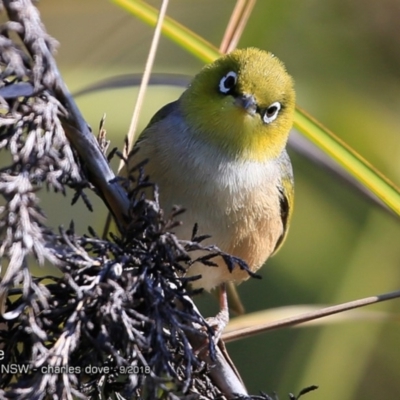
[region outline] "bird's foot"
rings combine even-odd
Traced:
[[[221,309],[216,316],[212,317],[206,318],[206,322],[213,331],[213,336],[212,340],[215,347],[219,346],[221,336],[225,328],[229,321],[229,313],[228,309]],[[205,340],[196,351],[197,355],[203,352],[208,348],[210,343],[209,339],[205,339]]]
[[[215,345],[217,345],[220,339],[223,332],[229,321],[229,312],[227,308],[225,308],[220,310],[216,316],[207,318],[206,321],[210,327],[214,330],[214,341]]]

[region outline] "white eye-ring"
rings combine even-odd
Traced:
[[[219,85],[219,89],[221,93],[226,94],[230,92],[234,87],[236,85],[237,79],[237,73],[233,71],[230,71],[221,79]]]
[[[275,102],[273,103],[265,109],[263,116],[263,119],[264,123],[268,124],[275,120],[277,117],[281,109],[281,105],[279,102]]]

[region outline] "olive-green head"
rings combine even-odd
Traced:
[[[237,158],[258,161],[262,161],[275,158],[279,156],[286,144],[289,132],[292,126],[295,106],[295,94],[292,78],[288,75],[282,62],[272,54],[255,48],[249,48],[236,50],[206,66],[194,78],[190,86],[182,95],[179,102],[184,117],[192,132],[215,146]]]

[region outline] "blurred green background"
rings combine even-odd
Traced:
[[[400,2],[396,0],[354,0],[350,2],[342,0],[265,1],[259,0],[240,42],[240,47],[254,46],[271,51],[284,61],[296,83],[298,103],[353,147],[398,185],[400,180]],[[289,237],[284,247],[262,270],[263,280],[251,280],[238,287],[248,312],[291,304],[331,304],[395,290],[400,287],[400,220],[378,208],[344,184],[300,156],[292,153],[296,184],[295,210]],[[296,392],[311,384],[319,385],[320,389],[304,397],[308,399],[358,399],[371,400],[400,398],[399,322],[394,318],[386,322],[356,321],[322,327],[309,327],[281,330],[231,344],[228,349],[251,393],[276,391],[284,399],[289,391]],[[38,5],[47,29],[60,43],[56,60],[69,87],[73,92],[104,78],[143,70],[153,30],[106,0],[42,0]],[[76,100],[95,133],[103,113],[107,114],[106,127],[113,146],[120,146],[127,131],[137,92],[135,87],[87,95]],[[218,46],[235,4],[235,0],[170,0],[168,14]],[[81,204],[70,209],[71,194],[65,199],[51,194],[43,198],[42,204],[53,226],[68,225],[73,216],[78,232],[85,232],[89,224],[101,233],[106,213],[105,207],[94,196],[95,212],[91,213]],[[194,75],[203,64],[163,37],[154,70]],[[141,119],[141,129],[162,105],[177,98],[182,90],[176,88],[154,87],[149,89]],[[395,314],[400,312],[400,299],[368,308]],[[206,294],[200,301],[206,315],[213,315],[217,303]],[[161,1],[149,1],[156,7]]]

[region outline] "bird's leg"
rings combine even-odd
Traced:
[[[229,311],[227,293],[225,282],[218,287],[219,294],[219,298],[220,310],[216,316],[206,318],[207,323],[214,331],[214,336],[213,341],[216,347],[218,346],[222,333],[229,321]],[[197,348],[197,353],[203,352],[208,345],[208,341],[206,341],[198,350]]]
[[[214,328],[215,334],[215,344],[218,344],[220,338],[222,333],[229,321],[229,310],[227,292],[226,284],[224,283],[218,287],[219,293],[219,298],[220,310],[216,316],[211,318],[207,318],[207,322]]]

